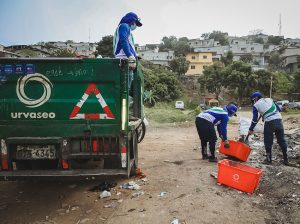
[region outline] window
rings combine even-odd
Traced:
[[[191,65],[191,69],[195,69],[195,65]]]
[[[198,44],[198,42],[195,42],[195,44]]]
[[[235,44],[238,44],[238,42],[235,42]]]
[[[246,51],[246,48],[241,48],[241,51]]]
[[[207,65],[203,65],[203,69],[206,69],[208,66]]]
[[[172,59],[172,56],[169,56],[170,59]]]
[[[251,50],[254,50],[254,47],[251,47]]]
[[[192,56],[192,59],[196,59],[196,57],[194,56]]]
[[[207,59],[207,55],[203,55],[203,59]]]

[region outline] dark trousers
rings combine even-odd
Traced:
[[[281,148],[283,154],[283,158],[286,159],[287,159],[287,144],[284,135],[284,129],[283,124],[281,119],[278,119],[266,122],[265,121],[264,130],[264,143],[266,151],[266,153],[271,155],[273,142],[273,138],[274,132],[277,139],[277,142]]]
[[[201,141],[202,155],[205,151],[205,154],[207,154],[207,145],[209,142],[209,146],[210,152],[212,157],[215,157],[215,149],[217,138],[215,129],[213,123],[210,122],[202,118],[197,117],[195,122],[198,134]]]

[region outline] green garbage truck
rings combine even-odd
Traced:
[[[1,143],[0,154],[0,180],[9,180],[27,178],[74,177],[91,178],[116,175],[130,176],[137,172],[138,162],[138,144],[143,138],[145,134],[144,111],[143,103],[144,81],[140,65],[134,72],[134,80],[130,89],[128,85],[129,68],[127,59],[69,58],[0,58],[0,139]]]

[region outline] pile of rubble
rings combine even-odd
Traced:
[[[262,162],[265,158],[265,150],[263,140],[263,134],[257,134],[250,139],[251,154],[248,162],[253,166],[258,167],[263,169],[263,173],[259,188],[257,193],[261,196],[262,199],[259,205],[262,209],[267,209],[270,213],[271,220],[266,220],[266,223],[295,223],[300,222],[300,216],[299,212],[300,206],[300,136],[299,119],[291,118],[284,122],[285,130],[285,135],[288,145],[288,156],[290,162],[296,165],[295,167],[284,166],[282,162],[282,154],[279,146],[276,142],[276,138],[274,138],[274,143],[272,153],[273,161],[273,165],[263,165]]]

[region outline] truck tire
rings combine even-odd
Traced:
[[[134,160],[133,166],[131,168],[130,172],[130,176],[134,176],[137,175],[138,171],[138,130],[136,130],[132,140],[133,142],[133,148],[131,152],[133,152],[133,156]]]
[[[137,129],[138,143],[142,142],[142,141],[144,138],[146,131],[146,126],[144,122],[143,120]]]

